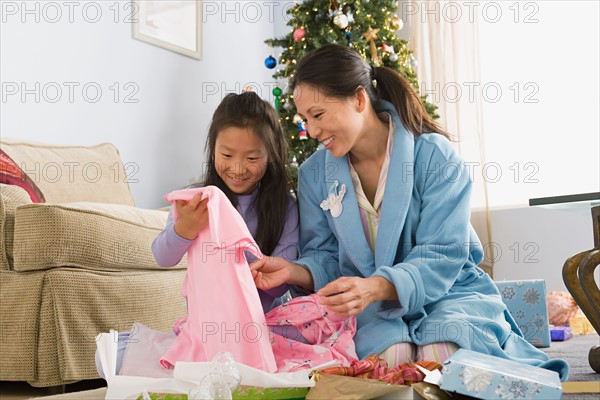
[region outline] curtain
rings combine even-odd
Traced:
[[[404,0],[399,5],[399,13],[408,26],[409,47],[413,52],[416,62],[413,66],[416,70],[420,85],[421,93],[428,95],[428,101],[438,106],[439,122],[455,138],[455,145],[468,166],[473,183],[472,208],[472,223],[484,247],[485,257],[484,261],[480,266],[493,277],[494,249],[491,232],[487,183],[484,176],[486,163],[482,111],[482,89],[479,70],[478,13],[471,12],[463,2],[424,0]]]

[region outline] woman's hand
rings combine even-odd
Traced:
[[[257,288],[263,290],[268,290],[282,285],[287,283],[300,286],[311,291],[313,287],[312,276],[309,271],[304,268],[281,257],[269,256],[265,256],[249,264]]]
[[[345,317],[356,315],[363,311],[367,306],[374,302],[391,299],[397,299],[397,294],[393,285],[387,279],[380,277],[372,277],[368,278],[354,277],[341,277],[330,283],[325,286],[316,293],[319,295],[319,303],[326,307],[331,311],[340,316]]]
[[[263,290],[268,290],[282,285],[289,282],[290,276],[290,269],[286,264],[290,262],[282,258],[278,257],[265,256],[256,260],[249,265],[257,288]]]
[[[189,240],[194,240],[198,235],[201,230],[208,226],[208,207],[207,209],[208,198],[202,199],[200,193],[196,193],[190,201],[177,200],[175,203],[175,207],[178,215],[178,218],[174,226],[175,232],[182,237]]]

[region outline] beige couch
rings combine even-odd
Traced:
[[[94,359],[96,334],[110,329],[129,330],[133,322],[138,321],[153,328],[168,331],[175,320],[186,312],[180,289],[185,273],[185,259],[175,268],[163,269],[155,264],[150,247],[152,241],[164,226],[168,212],[162,210],[148,210],[136,208],[127,181],[127,171],[115,147],[109,143],[88,147],[56,146],[3,139],[0,146],[33,180],[45,196],[46,203],[32,204],[28,193],[19,186],[0,184],[0,381],[26,381],[35,387],[55,386],[82,380],[98,378]]]

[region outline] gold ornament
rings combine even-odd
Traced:
[[[374,65],[379,66],[379,59],[375,42],[378,38],[378,33],[381,29],[373,29],[370,25],[367,31],[363,33],[363,37],[365,38],[366,42],[370,44],[371,59],[372,59]]]
[[[399,15],[394,15],[391,19],[390,23],[390,27],[394,30],[396,31],[401,30],[403,26],[403,21],[397,16]]]

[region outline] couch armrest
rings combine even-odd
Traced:
[[[25,190],[18,186],[12,185],[0,184],[0,270],[11,270],[13,263],[13,241],[15,214],[18,206],[32,203],[28,194]]]
[[[109,271],[163,269],[156,264],[151,249],[152,242],[165,226],[168,213],[164,211],[150,210],[116,204],[88,203],[74,203],[46,204],[30,204],[17,207],[15,219],[14,238],[14,270],[19,271],[43,270],[57,267],[70,266],[88,269]],[[184,269],[187,265],[186,258],[172,269]]]

